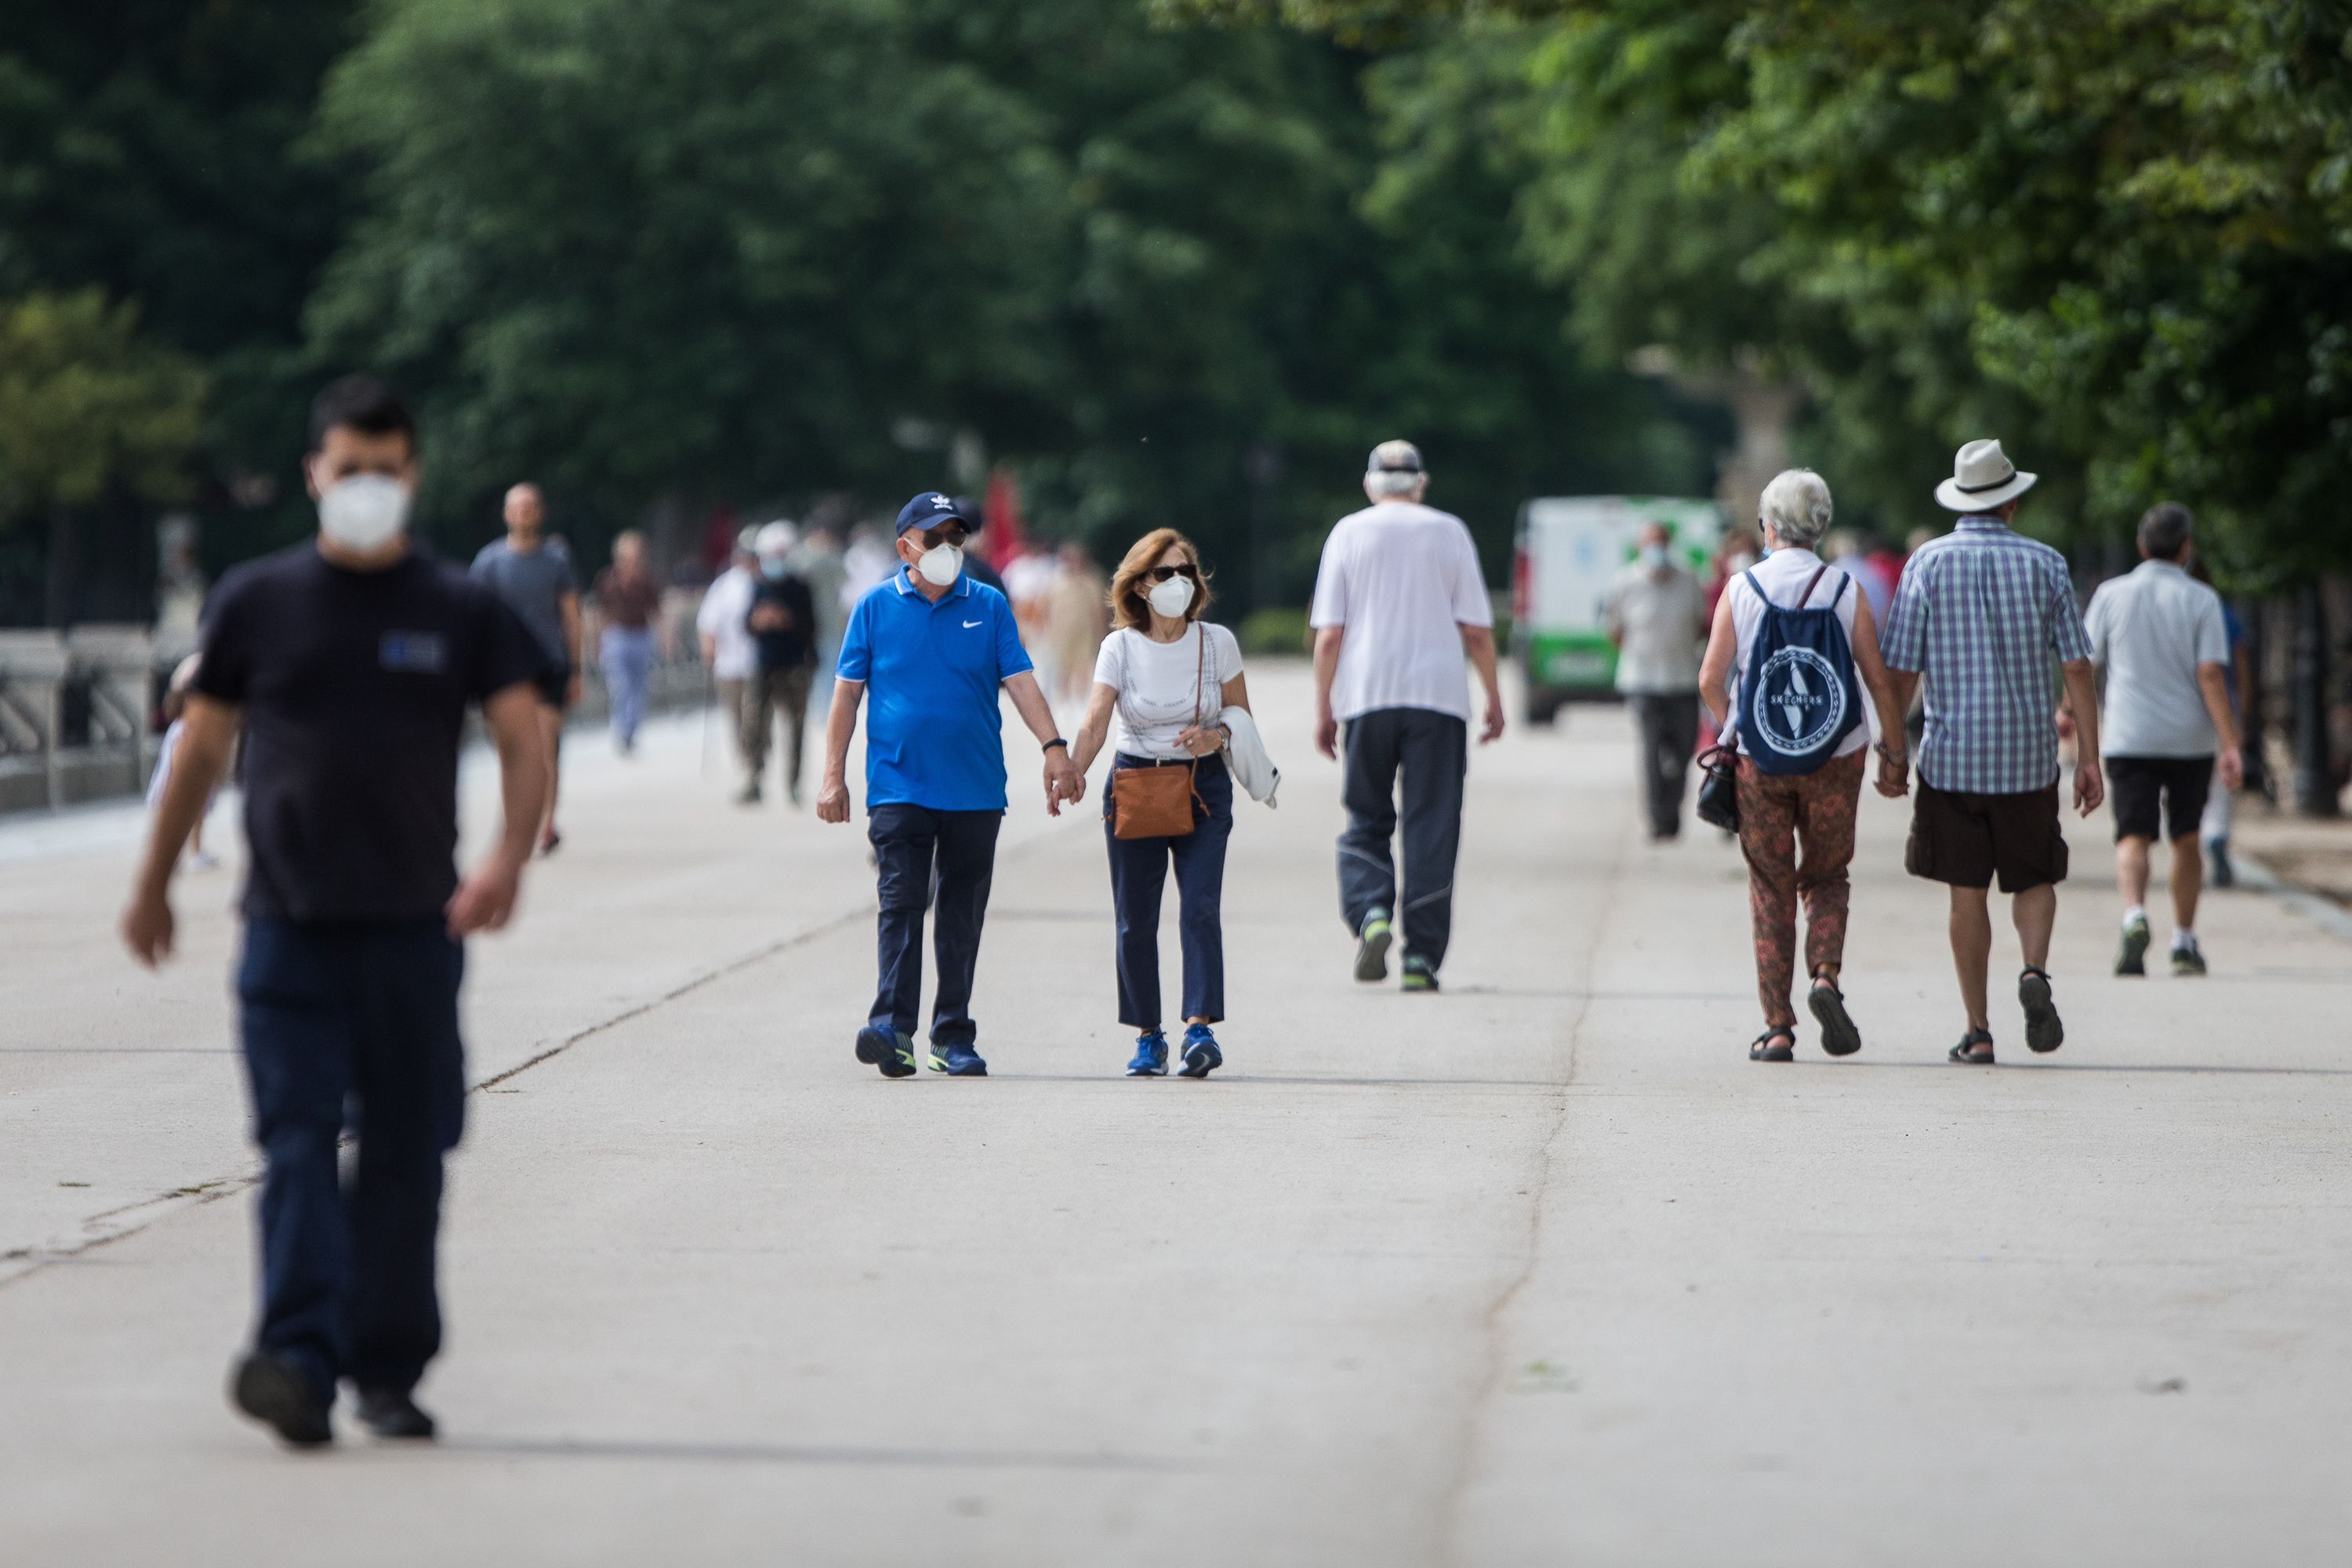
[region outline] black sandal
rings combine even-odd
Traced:
[[[1862,1047],[1862,1037],[1846,1009],[1843,997],[1833,978],[1826,974],[1813,976],[1809,997],[1809,1007],[1822,1030],[1822,1049],[1833,1058],[1854,1054]]]
[[[1792,1062],[1796,1037],[1793,1029],[1787,1026],[1775,1026],[1759,1035],[1751,1045],[1748,1057],[1751,1061]],[[1769,1046],[1766,1042],[1784,1037],[1789,1043],[1780,1046]]]
[[[1988,1029],[1970,1029],[1948,1054],[1948,1059],[1952,1062],[1969,1065],[1994,1065],[1993,1037]],[[1980,1044],[1984,1047],[1982,1055],[1976,1054],[1973,1047]]]
[[[2027,1042],[2031,1050],[2040,1054],[2053,1051],[2063,1043],[2064,1027],[2053,1001],[2051,977],[2045,971],[2030,966],[2021,971],[2019,984],[2019,997],[2025,1015]]]

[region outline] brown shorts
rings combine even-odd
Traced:
[[[1906,868],[1913,875],[1958,887],[1987,889],[1997,876],[2001,892],[2012,894],[2066,879],[2069,851],[2061,829],[2057,784],[2018,794],[1969,794],[1940,791],[1920,780],[1916,783],[1914,817],[1906,854]]]

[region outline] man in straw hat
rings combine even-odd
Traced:
[[[1938,504],[1960,514],[1954,531],[1922,546],[1909,558],[1890,613],[1884,647],[1900,710],[1924,679],[1926,723],[1906,868],[1950,887],[1950,938],[1969,1027],[1949,1059],[1988,1066],[1995,1059],[1986,991],[1991,937],[1988,894],[1994,880],[2010,895],[2025,963],[2018,984],[2029,1047],[2038,1053],[2056,1049],[2064,1037],[2045,966],[2056,908],[2055,884],[2067,875],[2067,848],[2060,825],[2058,737],[2051,660],[2058,658],[2079,735],[2074,803],[2087,816],[2104,799],[2091,649],[2063,558],[2054,549],[2014,532],[2011,524],[2037,476],[2018,470],[1995,439],[1961,446],[1952,477],[1935,491]]]

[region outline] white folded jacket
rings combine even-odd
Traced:
[[[1251,798],[1274,808],[1281,774],[1266,752],[1258,729],[1248,710],[1234,705],[1223,709],[1218,721],[1231,734],[1225,750],[1229,769]]]

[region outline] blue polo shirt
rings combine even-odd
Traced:
[[[1007,803],[998,689],[1004,678],[1033,669],[1005,595],[964,575],[935,603],[925,599],[904,570],[861,598],[845,625],[836,665],[838,676],[867,684],[866,806],[906,803],[940,811],[1003,810]]]

